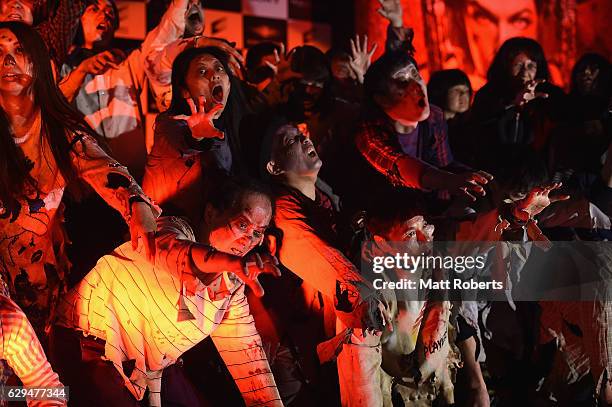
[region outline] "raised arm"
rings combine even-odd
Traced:
[[[60,0],[59,5],[50,18],[37,25],[35,28],[43,38],[50,52],[52,58],[58,68],[60,68],[64,62],[72,45],[80,20],[81,15],[85,7],[85,0]],[[34,7],[36,9],[45,6],[48,0],[36,0]]]

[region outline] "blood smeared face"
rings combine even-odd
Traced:
[[[0,21],[19,21],[31,26],[33,23],[33,0],[0,0]]]
[[[267,196],[257,193],[249,193],[242,198],[240,204],[241,208],[237,212],[234,208],[230,208],[222,212],[218,212],[213,209],[208,217],[208,221],[212,227],[208,239],[212,247],[222,252],[242,257],[249,252],[263,241],[265,231],[271,221],[272,213],[272,206],[270,200]]]
[[[387,115],[391,118],[402,123],[411,124],[425,120],[429,117],[430,111],[426,86],[417,68],[414,64],[410,63],[393,72],[388,84],[388,96],[380,99],[379,103]]]
[[[29,57],[25,52],[21,44],[13,32],[8,29],[0,29],[0,61],[2,64],[0,70],[0,92],[18,95],[31,90],[33,81],[33,64]]]

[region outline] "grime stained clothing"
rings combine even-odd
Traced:
[[[0,203],[0,271],[9,288],[11,296],[25,312],[38,334],[42,335],[51,311],[64,284],[65,274],[69,268],[64,249],[67,241],[64,235],[62,198],[66,183],[59,169],[41,128],[41,117],[39,116],[28,133],[24,137],[14,139],[30,168],[30,175],[37,183],[36,188],[27,185],[22,196],[12,202]],[[131,216],[129,198],[137,197],[154,206],[142,191],[127,169],[105,153],[91,136],[83,134],[66,134],[70,141],[72,162],[80,179],[91,186],[103,199],[127,220]]]
[[[359,273],[356,267],[338,250],[339,242],[336,222],[339,208],[339,200],[323,182],[317,180],[315,201],[295,189],[284,185],[276,185],[276,211],[274,220],[283,235],[278,255],[282,264],[303,280],[305,284],[322,293],[325,301],[333,302],[337,325],[337,336],[319,345],[317,349],[322,362],[338,357],[337,361],[340,384],[341,404],[345,406],[361,406],[382,405],[379,371],[381,352],[379,337],[365,332],[365,328],[383,329],[382,322],[376,319],[379,296],[373,288]]]
[[[192,248],[196,244],[194,232],[184,219],[176,217],[161,217],[158,221],[156,261],[154,265],[148,262],[142,249],[134,251],[129,242],[115,249],[113,253],[103,257],[84,279],[63,298],[58,310],[58,325],[91,335],[104,341],[104,357],[114,365],[131,394],[140,401],[148,388],[150,406],[160,406],[163,369],[174,364],[187,351],[210,336],[236,383],[247,406],[283,406],[244,292],[245,284],[232,272],[207,274],[196,267],[192,257]],[[130,375],[126,374],[123,365],[130,361],[135,365]]]
[[[153,148],[148,155],[143,182],[143,188],[168,214],[177,214],[188,217],[192,222],[199,222],[199,217],[205,203],[206,187],[204,177],[215,174],[232,173],[236,152],[235,146],[229,139],[233,136],[227,133],[224,138],[204,139],[199,141],[193,138],[186,120],[175,120],[167,111],[157,117],[155,124]]]

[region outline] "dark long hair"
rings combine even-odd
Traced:
[[[548,81],[550,77],[548,66],[542,47],[538,42],[532,39],[524,37],[515,37],[507,40],[501,45],[492,62],[487,73],[487,82],[494,88],[503,93],[511,91],[513,83],[511,76],[511,66],[513,61],[516,56],[522,53],[526,54],[530,59],[537,63],[537,70],[535,79],[544,79]]]
[[[178,55],[173,63],[171,80],[172,84],[172,97],[170,105],[167,111],[170,115],[192,114],[186,101],[182,96],[183,90],[188,88],[185,81],[191,61],[198,56],[206,54],[213,56],[221,62],[229,78],[230,86],[230,91],[225,108],[218,120],[222,125],[227,137],[233,157],[233,161],[237,162],[241,159],[240,155],[239,132],[240,121],[247,112],[247,106],[239,82],[233,75],[229,67],[228,56],[224,51],[216,47],[204,47],[200,48],[189,48]]]
[[[0,29],[8,29],[16,36],[33,65],[33,83],[34,103],[41,111],[41,140],[44,148],[49,147],[59,170],[67,184],[77,178],[77,171],[73,165],[71,155],[72,143],[68,135],[83,134],[90,135],[95,138],[96,134],[85,122],[82,115],[71,107],[59,90],[54,79],[48,51],[40,35],[33,29],[27,25],[19,22],[0,22]],[[0,108],[0,200],[6,205],[23,195],[25,186],[37,187],[37,180],[32,178],[28,164],[20,148],[15,144],[6,112]]]

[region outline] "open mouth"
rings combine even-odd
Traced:
[[[307,153],[308,156],[313,158],[318,156],[314,147],[315,146],[312,146],[308,148]]]
[[[420,98],[417,103],[419,107],[424,108],[426,107],[426,101],[424,97],[422,98]]]
[[[7,80],[12,81],[16,80],[19,76],[18,74],[7,73],[7,74],[2,75],[2,78]]]
[[[106,31],[108,27],[109,26],[105,23],[101,23],[97,25],[96,29],[102,31]]]
[[[223,103],[224,93],[223,86],[219,85],[215,85],[212,90],[211,94],[213,99],[216,103]]]
[[[19,14],[15,13],[12,13],[7,16],[8,21],[9,20],[14,21],[23,21],[23,17]]]
[[[188,21],[192,24],[200,24],[202,20],[200,16],[200,13],[196,11],[197,12],[195,12],[191,14],[187,17]]]

